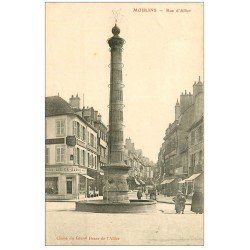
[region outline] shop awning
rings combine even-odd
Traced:
[[[140,182],[136,181],[138,180],[134,178],[136,184],[139,185],[140,185]]]
[[[182,180],[177,183],[181,184],[185,183],[185,180]]]
[[[168,184],[174,181],[174,179],[166,179],[168,180],[164,180],[161,184],[161,185]]]
[[[87,175],[81,174],[82,176],[88,179],[92,180],[95,179]]]
[[[184,182],[191,182],[199,176],[200,176],[201,173],[197,173],[199,174],[194,174],[188,178],[184,180],[186,181]]]

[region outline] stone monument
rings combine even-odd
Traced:
[[[130,167],[125,164],[124,159],[123,128],[123,95],[122,70],[123,66],[122,61],[122,51],[125,40],[119,36],[120,30],[115,23],[115,25],[112,29],[113,36],[108,41],[110,48],[111,55],[110,74],[110,86],[109,115],[109,133],[108,137],[109,155],[108,165],[100,167],[104,170],[104,191],[103,200],[98,200],[80,201],[76,202],[76,210],[79,211],[99,213],[139,213],[156,212],[156,201],[144,199],[146,200],[129,199],[128,194],[129,190],[128,189],[127,178]]]
[[[129,203],[128,192],[128,187],[126,179],[128,174],[129,167],[124,162],[124,154],[123,131],[123,88],[124,86],[122,82],[122,70],[123,66],[122,61],[122,53],[123,47],[125,40],[119,36],[120,30],[115,23],[115,25],[112,29],[113,36],[107,41],[110,47],[111,56],[110,71],[110,89],[109,112],[109,133],[108,137],[109,157],[108,165],[103,167],[105,184],[104,185],[104,193],[103,197],[104,201],[110,202],[121,203]]]

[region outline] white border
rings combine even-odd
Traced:
[[[206,182],[205,249],[245,249],[248,245],[249,229],[248,225],[249,217],[249,154],[249,83],[249,75],[250,41],[249,36],[250,10],[248,1],[205,1],[205,65],[206,99],[205,114]],[[1,109],[2,113],[1,122],[1,218],[2,233],[1,241],[2,249],[44,249],[44,243],[44,158],[44,51],[44,1],[7,1],[1,2],[0,16],[1,34]],[[168,249],[178,249],[182,247],[168,247]],[[75,247],[59,247],[63,249],[70,249]],[[188,247],[197,249],[202,247]]]

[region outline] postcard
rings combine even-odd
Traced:
[[[203,48],[204,44],[203,3],[62,3],[47,2],[45,8],[46,85],[45,102],[45,179],[46,234],[45,245],[204,245],[204,85]]]

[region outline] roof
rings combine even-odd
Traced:
[[[62,115],[74,115],[77,117],[86,124],[92,129],[96,132],[98,132],[98,130],[93,126],[89,123],[82,117],[71,107],[69,103],[59,96],[51,96],[45,98],[45,115],[46,117]]]
[[[61,115],[68,114],[74,114],[74,110],[71,107],[69,103],[64,100],[64,99],[59,96],[51,96],[45,98],[45,115],[46,117],[51,116]]]

